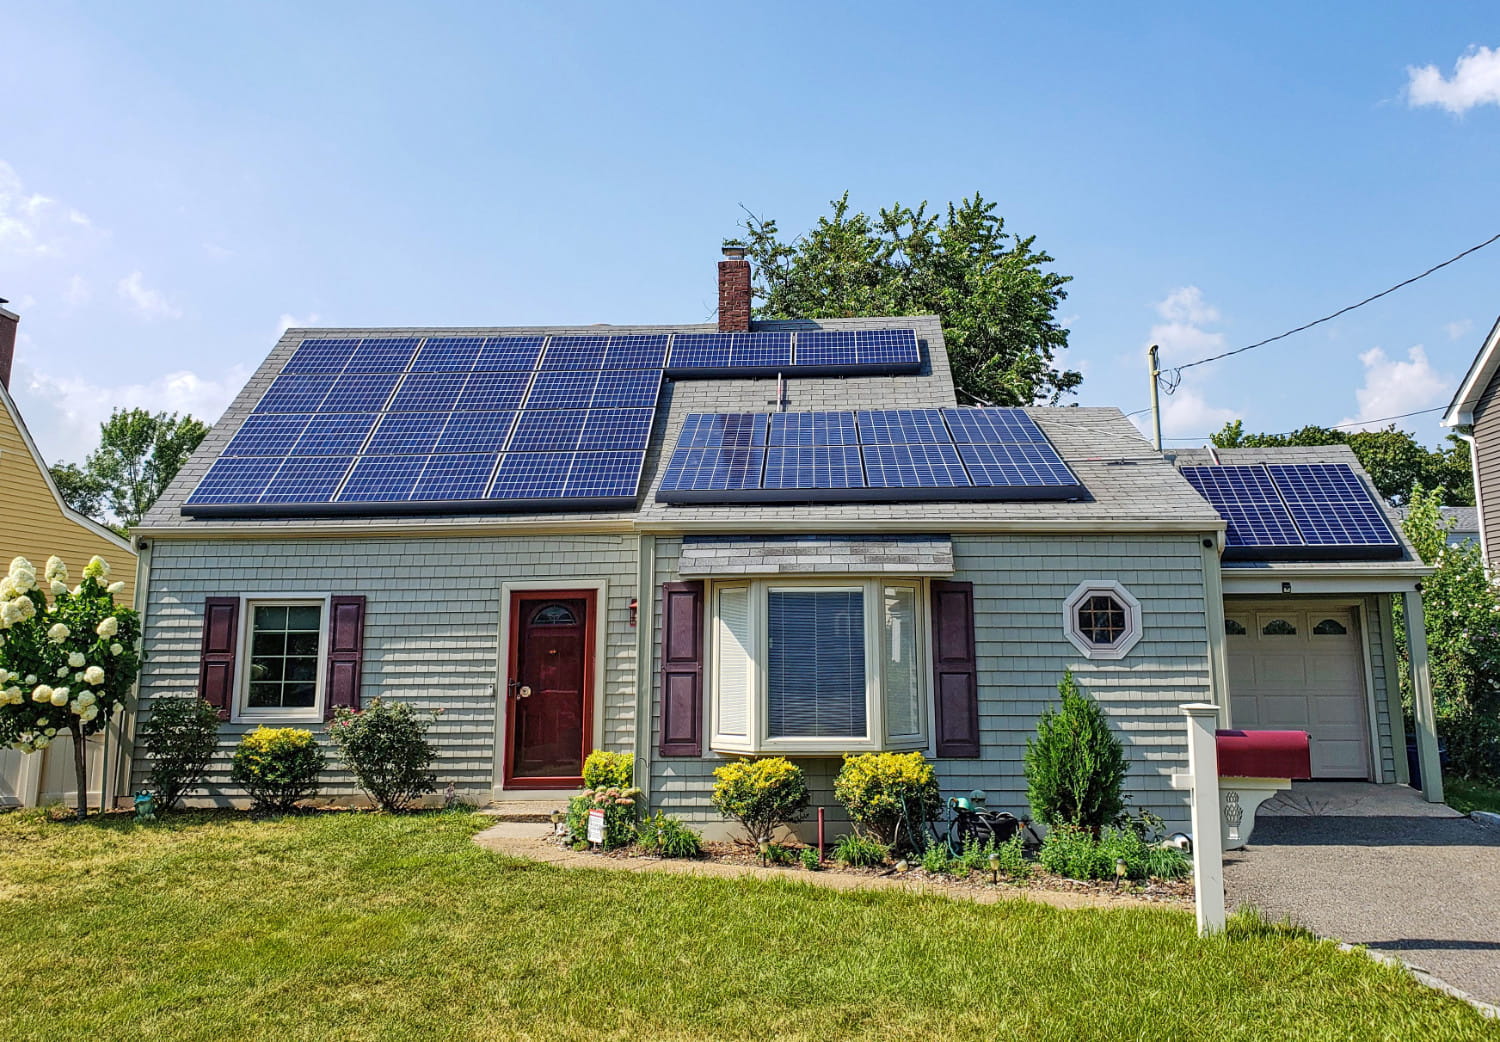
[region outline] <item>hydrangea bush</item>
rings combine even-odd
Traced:
[[[68,587],[68,570],[61,558],[51,556],[39,581],[33,565],[23,557],[14,558],[0,584],[0,741],[29,753],[45,748],[64,733],[73,738],[78,817],[87,815],[86,739],[103,730],[116,713],[122,710],[139,670],[139,619],[132,609],[114,604],[125,584],[110,581],[110,565],[97,555],[88,562],[78,585]]]

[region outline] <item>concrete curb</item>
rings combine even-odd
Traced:
[[[1500,814],[1492,812],[1476,810],[1470,813],[1469,817],[1480,824],[1493,827],[1500,827]]]
[[[1362,953],[1374,961],[1404,970],[1421,984],[1471,1005],[1483,1016],[1493,1019],[1500,1019],[1500,1007],[1483,1001],[1429,973],[1425,969],[1383,952],[1360,945],[1353,945],[1343,942],[1337,942],[1340,950],[1351,953]]]

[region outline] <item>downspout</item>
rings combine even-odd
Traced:
[[[655,633],[655,536],[643,533],[639,538],[638,551],[637,600],[636,701],[634,735],[635,762],[633,779],[636,786],[641,789],[644,807],[650,808],[652,706],[653,692]]]
[[[1472,433],[1467,434],[1455,432],[1459,438],[1468,444],[1470,451],[1471,479],[1473,483],[1476,510],[1479,521],[1479,534],[1482,558],[1487,572],[1492,571],[1487,543],[1487,529],[1485,509],[1482,502],[1482,494],[1477,455],[1477,447]]]

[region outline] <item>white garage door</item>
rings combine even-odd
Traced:
[[[1371,778],[1371,751],[1361,645],[1353,611],[1347,608],[1297,608],[1227,604],[1226,627],[1232,722],[1236,728],[1306,730],[1310,735],[1312,775],[1316,778]]]

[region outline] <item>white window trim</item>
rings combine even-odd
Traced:
[[[234,702],[231,722],[257,724],[272,722],[302,723],[323,721],[325,716],[326,682],[329,635],[329,616],[332,594],[325,592],[305,593],[268,592],[239,595],[239,631],[237,639]],[[252,708],[248,706],[250,636],[253,626],[253,606],[304,605],[317,604],[320,608],[319,646],[314,705],[310,708]]]
[[[708,688],[709,748],[713,753],[803,755],[837,755],[846,752],[926,750],[930,747],[930,650],[927,620],[927,583],[922,579],[887,577],[835,577],[799,578],[774,577],[710,582],[706,594],[704,615],[706,660],[704,680]],[[767,673],[769,650],[767,629],[769,594],[772,590],[790,589],[836,591],[861,590],[865,603],[866,735],[814,738],[773,738],[769,735]],[[886,735],[884,590],[891,586],[912,589],[914,596],[913,652],[917,657],[918,733],[893,737]],[[746,735],[726,735],[720,727],[718,596],[723,590],[746,589],[749,593]]]
[[[1140,602],[1117,580],[1086,580],[1078,585],[1065,601],[1063,612],[1063,631],[1068,640],[1087,658],[1098,660],[1119,660],[1126,656],[1142,636],[1142,615]],[[1078,629],[1076,610],[1084,600],[1093,595],[1106,595],[1115,598],[1126,610],[1126,630],[1113,645],[1099,645],[1093,643]]]

